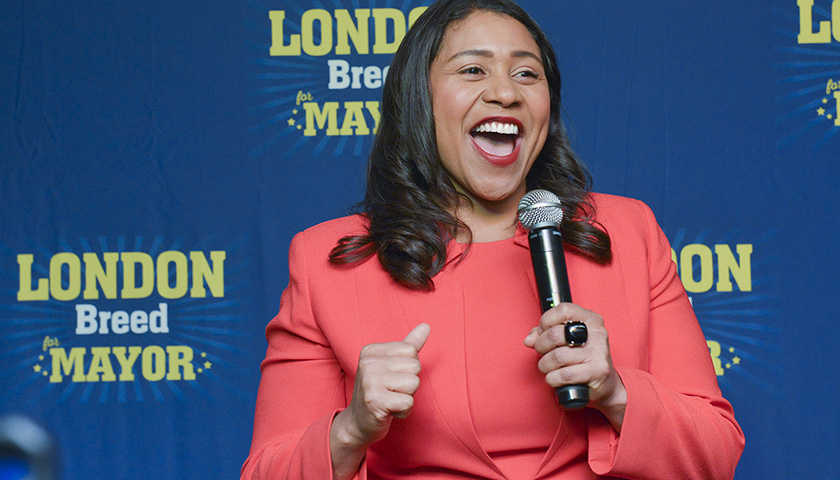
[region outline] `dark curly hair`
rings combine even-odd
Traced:
[[[368,162],[366,194],[361,206],[368,221],[367,234],[343,237],[330,253],[331,264],[345,265],[364,260],[376,254],[384,269],[399,283],[414,289],[432,290],[434,276],[442,269],[447,257],[447,244],[459,229],[470,231],[452,212],[462,196],[455,189],[438,153],[428,75],[431,64],[438,54],[444,35],[449,25],[465,18],[475,11],[488,11],[508,16],[520,22],[531,34],[540,49],[551,101],[549,132],[544,146],[526,178],[527,189],[546,189],[558,195],[567,214],[561,226],[565,243],[601,264],[611,261],[610,237],[594,220],[594,210],[588,199],[592,178],[571,148],[561,119],[560,100],[561,79],[553,48],[536,22],[517,4],[509,0],[440,0],[426,10],[407,33],[393,59],[383,90],[380,122]]]

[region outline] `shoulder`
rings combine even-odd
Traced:
[[[296,234],[291,241],[289,249],[289,257],[290,267],[301,266],[302,261],[311,268],[321,269],[329,267],[329,254],[342,237],[366,234],[366,218],[360,215],[352,215],[323,222],[308,228]]]
[[[293,241],[305,239],[306,244],[311,248],[326,248],[328,252],[335,246],[340,239],[346,236],[362,235],[367,233],[367,222],[364,216],[360,215],[351,215],[326,221],[310,227],[296,235]]]
[[[594,220],[609,230],[614,229],[644,232],[649,231],[651,225],[656,225],[656,221],[650,208],[643,202],[639,200],[621,196],[599,193],[590,193],[590,201],[594,209]]]
[[[623,257],[626,262],[634,263],[645,259],[649,261],[660,260],[667,260],[666,264],[670,265],[671,253],[670,244],[657,221],[651,209],[642,201],[625,197],[603,194],[592,194],[590,200],[595,210],[594,215],[595,221],[603,227],[610,236],[614,257]]]
[[[290,282],[297,285],[309,295],[311,304],[322,306],[330,304],[342,305],[338,299],[353,298],[357,293],[356,289],[360,281],[369,284],[374,281],[381,281],[388,285],[391,279],[374,256],[346,265],[338,265],[330,262],[330,253],[343,237],[367,234],[367,218],[361,215],[355,215],[330,220],[308,228],[294,236],[289,249],[289,268]]]

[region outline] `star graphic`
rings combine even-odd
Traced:
[[[733,353],[735,351],[734,347],[730,347],[729,350],[730,353]]]
[[[299,110],[295,109],[291,112],[296,115],[298,112],[298,111]]]
[[[726,366],[727,369],[731,368],[731,364],[729,363],[727,363]]]
[[[201,355],[201,357],[205,357],[207,356],[206,352],[202,352]]]
[[[302,125],[299,125],[298,123],[297,128],[298,129],[300,129],[298,130],[302,129]]]
[[[733,358],[732,361],[735,365],[739,365],[741,360],[740,358],[736,356],[736,357]]]
[[[42,372],[43,376],[47,376],[48,374],[49,373],[45,370]]]
[[[41,366],[36,364],[33,368],[35,372],[40,372],[42,367]]]
[[[830,120],[831,119],[834,117],[830,114],[825,117]]]
[[[43,361],[44,360],[44,356],[42,355],[40,355],[39,358],[40,361]]]
[[[208,361],[203,364],[205,369],[210,369],[212,365],[211,362]]]
[[[828,103],[828,99],[827,98],[823,98],[822,101],[822,103],[826,104]]]
[[[818,108],[817,111],[818,115],[823,116],[825,113],[825,109],[821,108]]]
[[[199,368],[197,369],[198,373],[202,373],[203,371],[203,369]]]
[[[291,126],[295,125],[295,120],[292,118],[291,117],[288,121],[288,125]]]

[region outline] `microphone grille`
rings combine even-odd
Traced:
[[[552,226],[559,227],[562,222],[563,216],[563,211],[560,199],[553,193],[549,191],[540,189],[533,190],[525,194],[519,203],[517,212],[520,223],[527,231],[537,227]]]

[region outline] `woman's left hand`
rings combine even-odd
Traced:
[[[590,407],[600,410],[608,419],[616,431],[620,432],[627,400],[627,393],[623,383],[612,363],[607,331],[601,316],[572,303],[563,303],[543,313],[538,327],[534,328],[525,339],[525,345],[536,350],[542,356],[538,363],[539,370],[545,374],[546,383],[555,388],[572,384],[588,384],[590,392]],[[565,323],[574,321],[586,323],[588,337],[585,345],[572,347],[567,345],[565,334]]]

